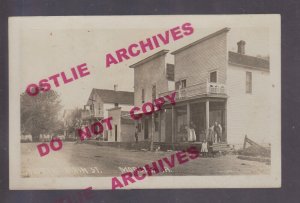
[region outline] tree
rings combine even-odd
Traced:
[[[21,131],[23,135],[28,133],[32,135],[33,141],[38,141],[40,134],[49,134],[58,131],[61,127],[60,122],[58,118],[59,113],[62,107],[60,104],[60,98],[58,93],[51,89],[50,91],[42,93],[42,92],[35,96],[30,96],[25,92],[20,95],[21,103]]]
[[[68,135],[74,133],[75,131],[75,137],[76,135],[76,130],[80,128],[82,124],[81,116],[81,112],[82,110],[78,108],[77,108],[70,110],[66,110],[65,113],[64,117],[65,123],[65,128],[67,129]]]

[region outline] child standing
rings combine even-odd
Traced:
[[[201,153],[203,153],[203,156],[206,157],[207,157],[208,149],[208,144],[205,139],[204,142],[202,144],[201,149]]]

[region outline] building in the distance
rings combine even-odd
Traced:
[[[108,116],[113,118],[111,122],[112,126],[112,130],[108,132],[108,141],[111,142],[134,142],[135,140],[135,123],[129,115],[129,111],[122,111],[121,107],[116,106],[110,109],[108,109]]]
[[[117,87],[115,84],[114,90],[100,89],[93,88],[91,92],[87,102],[82,113],[83,125],[87,126],[110,116],[109,114],[109,110],[112,111],[111,109],[119,109],[123,111],[129,111],[133,106],[134,96],[134,92],[122,91],[117,91]],[[104,133],[98,136],[101,140],[108,141],[120,141],[120,139],[116,139],[112,132],[120,133],[120,126],[118,130],[118,125],[113,125],[113,130],[108,130],[105,125]],[[120,119],[117,117],[112,118],[115,120]],[[134,128],[133,124],[131,128]]]

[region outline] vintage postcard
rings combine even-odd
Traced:
[[[69,16],[41,17],[9,17],[9,170],[10,190],[38,189],[84,189],[103,190],[166,188],[281,188],[281,32],[280,15],[189,15],[167,16]]]

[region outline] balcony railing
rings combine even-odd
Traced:
[[[183,99],[192,97],[197,96],[208,94],[215,95],[226,95],[226,86],[223,84],[215,83],[211,83],[208,82],[204,83],[200,83],[183,88],[178,90],[170,91],[162,93],[159,94],[160,97],[168,95],[175,91],[176,91],[176,99]]]
[[[103,117],[103,111],[101,111],[97,114],[95,116],[95,112],[90,110],[84,110],[86,111],[82,111],[81,115],[82,119],[83,119],[98,118]]]

